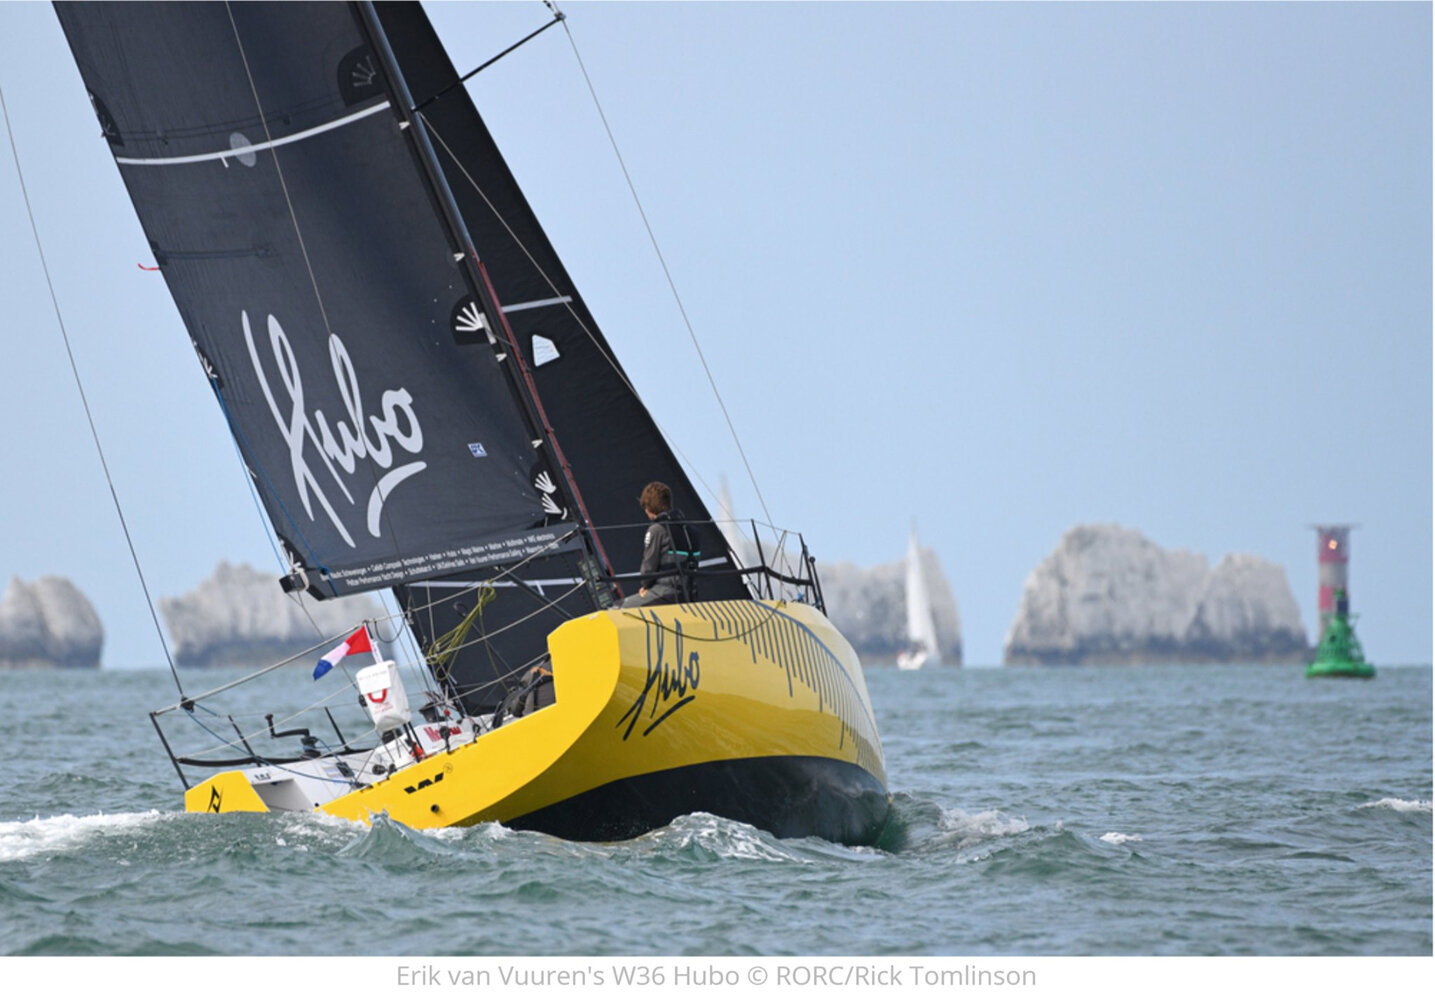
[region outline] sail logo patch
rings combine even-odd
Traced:
[[[230,146],[235,152],[234,158],[243,165],[247,167],[254,167],[257,162],[257,156],[248,137],[239,132],[233,132],[230,137]],[[221,160],[226,169],[230,166],[228,157]]]
[[[455,342],[462,345],[478,344],[483,342],[496,343],[496,339],[491,331],[487,317],[473,297],[469,296],[460,301],[454,308],[449,318]]]
[[[328,343],[332,371],[348,422],[340,418],[331,425],[322,410],[306,411],[303,379],[289,341],[276,317],[271,314],[266,322],[273,362],[288,403],[287,413],[269,382],[255,342],[247,311],[241,311],[241,321],[248,352],[266,402],[289,451],[291,473],[304,510],[312,522],[317,519],[313,507],[316,502],[348,546],[358,547],[326,490],[335,486],[351,506],[357,503],[349,487],[351,476],[364,485],[374,483],[366,504],[366,526],[371,537],[380,538],[384,502],[398,485],[428,467],[424,460],[398,463],[402,452],[416,456],[423,450],[423,436],[410,393],[402,387],[381,393],[378,415],[366,413],[357,376],[341,337],[331,333]],[[384,471],[375,482],[373,470],[360,468],[359,460],[367,460]],[[312,454],[328,477],[324,482],[309,463]]]
[[[352,106],[379,95],[384,91],[375,57],[366,44],[350,51],[339,60],[336,70],[336,80],[341,98],[347,106]]]
[[[539,367],[557,360],[561,355],[553,341],[546,337],[539,335],[533,335],[531,341],[535,367]]]
[[[543,508],[546,514],[553,515],[566,516],[565,508],[560,507],[555,498],[557,494],[557,487],[548,472],[544,470],[539,472],[534,481],[535,488],[539,491]]]
[[[473,442],[468,445],[471,454],[476,458],[480,458],[487,457],[487,453],[482,443]]]

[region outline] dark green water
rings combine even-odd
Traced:
[[[4,673],[7,724],[0,767],[0,951],[10,955],[580,955],[1130,955],[1431,954],[1431,668],[1383,669],[1374,681],[1306,681],[1298,667],[1161,668],[867,671],[896,801],[893,823],[879,849],[851,849],[819,841],[785,841],[709,816],[691,816],[636,841],[602,845],[569,843],[494,826],[422,834],[382,821],[370,828],[313,816],[183,815],[180,786],[145,713],[174,699],[167,671]],[[296,674],[271,678],[277,689],[312,683]],[[192,681],[197,689],[228,677],[216,671]]]

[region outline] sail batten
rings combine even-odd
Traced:
[[[123,165],[140,166],[166,166],[230,160],[276,148],[316,136],[389,109],[391,105],[387,100],[371,107],[344,117],[300,132],[259,143],[233,146],[211,152],[169,157],[137,157],[115,156],[116,162]]]

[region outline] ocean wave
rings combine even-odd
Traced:
[[[433,831],[417,830],[380,814],[373,817],[367,829],[361,825],[342,820],[347,829],[358,836],[339,847],[337,855],[378,861],[385,863],[426,861],[436,856],[447,856],[454,853],[454,846],[462,840],[462,830],[457,835],[433,836]]]
[[[1129,846],[1126,851],[1113,851],[1106,845],[1139,841],[1141,837],[1112,832],[1100,838],[1070,830],[1059,824],[1034,827],[1030,834],[992,842],[971,853],[970,861],[981,863],[987,875],[994,878],[1014,880],[1013,884],[1026,884],[1027,880],[1034,879],[1044,884],[1059,880],[1091,886],[1139,882],[1152,863]]]
[[[1032,827],[1024,817],[1010,817],[993,808],[976,813],[968,813],[958,808],[949,810],[942,810],[941,827],[945,832],[958,835],[975,842],[1027,832]]]
[[[936,832],[913,844],[913,848],[921,852],[954,850],[959,852],[1031,831],[1031,824],[1023,817],[1008,816],[996,808],[970,813],[956,807],[940,809]]]
[[[1115,845],[1120,845],[1132,842],[1140,842],[1144,839],[1138,834],[1128,834],[1117,832],[1107,832],[1097,839]]]
[[[151,810],[139,813],[98,814],[85,816],[63,815],[36,818],[26,821],[0,822],[0,862],[25,860],[45,854],[69,852],[85,845],[98,837],[135,830],[153,825],[173,815]]]
[[[1386,809],[1398,812],[1416,812],[1431,813],[1433,803],[1429,800],[1406,800],[1394,798],[1384,798],[1376,801],[1362,803],[1360,808],[1379,809]]]
[[[964,850],[978,844],[1028,832],[1032,828],[1025,817],[1011,816],[995,808],[969,812],[958,807],[948,807],[931,799],[900,792],[894,795],[891,818],[877,845],[883,851],[891,854],[926,853]]]
[[[172,942],[155,939],[140,932],[135,937],[102,940],[97,938],[60,933],[43,935],[15,950],[12,954],[19,956],[157,956],[215,956],[223,954],[207,945],[186,941]]]

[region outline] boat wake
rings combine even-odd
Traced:
[[[751,826],[705,813],[696,813],[679,817],[666,826],[631,841],[629,849],[638,854],[682,858],[689,861],[717,861],[727,859],[780,862],[797,860],[782,842]]]
[[[66,814],[23,821],[0,822],[0,862],[27,861],[41,857],[71,853],[91,846],[98,840],[118,834],[131,834],[172,820],[177,815],[151,810],[144,812],[77,816]]]
[[[1026,818],[1010,816],[997,809],[988,809],[970,813],[958,807],[947,808],[935,802],[900,793],[894,796],[892,817],[878,847],[893,853],[929,853],[965,850],[992,841],[1028,832],[1033,829]]]
[[[1432,813],[1432,800],[1406,800],[1386,797],[1376,801],[1362,803],[1360,808],[1367,809],[1383,809],[1403,813]]]
[[[435,835],[436,831],[419,831],[381,815],[374,818],[366,830],[361,824],[349,824],[358,834],[338,849],[337,856],[384,862],[401,859],[419,863],[426,858],[451,856],[459,852],[462,831],[443,830],[444,836]]]
[[[746,824],[705,813],[695,813],[679,817],[666,826],[627,843],[633,851],[644,855],[680,858],[689,861],[743,860],[782,863],[817,864],[836,860],[862,860],[880,857],[881,852],[873,848],[841,845],[815,837],[782,839]]]
[[[479,863],[520,856],[536,860],[546,859],[568,864],[575,860],[660,862],[668,860],[703,864],[728,860],[812,864],[839,859],[880,858],[881,852],[872,848],[850,847],[815,838],[784,840],[746,824],[705,813],[686,814],[663,827],[630,840],[611,842],[570,841],[536,832],[515,830],[493,822],[463,828],[413,829],[382,815],[374,817],[370,826],[317,814],[284,814],[281,829],[272,838],[278,846],[300,851],[312,848],[341,857],[386,865],[416,865],[421,867],[437,859],[452,860],[455,856]]]

